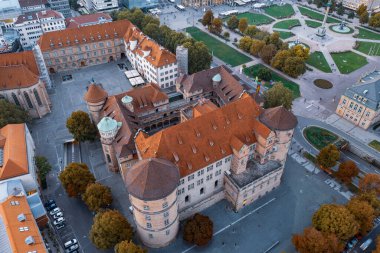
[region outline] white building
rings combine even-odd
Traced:
[[[377,0],[341,0],[342,3],[345,8],[350,9],[356,11],[358,7],[362,4],[366,5],[368,10],[368,11],[372,12],[371,11],[377,12],[375,11],[379,9],[380,2]]]
[[[91,0],[92,5],[92,9],[96,11],[96,12],[100,11],[116,9],[118,8],[118,1],[116,0]]]
[[[0,0],[0,20],[3,20],[15,18],[19,15],[21,14],[21,8],[19,3],[18,0]]]
[[[162,88],[167,88],[175,85],[175,81],[178,75],[178,67],[176,57],[173,53],[162,47],[153,40],[148,37],[135,27],[132,27],[124,36],[124,40],[127,58],[135,69],[149,82],[157,83]]]
[[[34,12],[44,10],[46,10],[47,0],[41,0],[37,1],[33,0],[19,0],[19,3],[23,14],[25,14],[30,12]]]
[[[23,48],[29,48],[34,46],[39,38],[44,33],[54,31],[66,29],[64,16],[60,13],[56,11],[50,10],[42,11],[20,15],[14,25],[15,30],[19,32],[20,37],[20,41]]]

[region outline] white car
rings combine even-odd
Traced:
[[[54,220],[53,224],[56,225],[63,223],[65,220],[63,217],[61,217],[59,218],[55,220]]]
[[[65,249],[69,248],[69,247],[78,243],[77,240],[78,239],[74,239],[70,240],[64,243],[64,245]]]
[[[57,218],[63,217],[63,213],[61,212],[59,212],[54,215],[53,216],[54,219],[59,219]]]
[[[56,208],[51,211],[50,212],[51,217],[52,216],[58,213],[59,212],[61,212],[61,209],[58,207]]]

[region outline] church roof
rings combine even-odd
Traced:
[[[100,102],[104,100],[108,97],[108,93],[99,85],[92,83],[88,88],[88,89],[84,96],[84,100],[87,102],[92,103],[96,103]]]
[[[278,107],[266,109],[259,117],[260,121],[270,128],[272,131],[277,130],[284,131],[288,130],[293,129],[295,128],[298,122],[296,116],[295,118],[294,114],[289,111],[282,106],[278,106]]]

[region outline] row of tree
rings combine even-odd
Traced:
[[[174,31],[165,25],[160,25],[160,20],[150,15],[145,14],[139,9],[133,9],[131,10],[126,9],[113,13],[114,18],[118,20],[127,19],[143,31],[148,36],[153,39],[159,44],[174,53],[178,45],[182,45],[188,49],[189,53],[189,72],[190,74],[210,68],[212,57],[205,44],[188,37],[183,33]]]
[[[358,15],[360,23],[363,24],[369,23],[368,24],[368,25],[373,27],[376,28],[380,27],[380,13],[374,13],[370,16],[369,17],[369,13],[365,4],[362,4],[357,8],[356,13]]]

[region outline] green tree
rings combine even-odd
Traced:
[[[187,42],[182,45],[187,48],[188,48],[189,52],[189,61],[188,59],[189,67],[189,72],[190,74],[198,72],[210,68],[212,57],[208,50],[207,46],[202,42],[197,42],[191,41],[193,42]]]
[[[262,49],[265,45],[265,42],[261,40],[253,39],[251,42],[251,44],[250,51],[249,51],[251,55],[258,56],[259,56],[259,54]]]
[[[260,58],[265,62],[265,63],[270,64],[271,61],[274,56],[276,55],[277,51],[276,46],[272,44],[268,44],[270,45],[264,45],[259,53]]]
[[[219,18],[214,18],[208,28],[210,32],[217,34],[221,34],[222,30],[222,20]]]
[[[51,171],[52,168],[48,161],[46,157],[40,156],[36,156],[34,159],[37,170],[37,173],[41,182],[42,188],[45,189],[46,187],[46,178],[47,174]]]
[[[353,19],[355,17],[355,13],[351,11],[352,12],[349,12],[347,16],[348,16],[348,19]]]
[[[290,110],[292,106],[293,95],[291,91],[287,88],[283,86],[282,82],[278,82],[271,88],[265,92],[264,93],[264,108],[271,108],[283,105],[286,109]]]
[[[270,69],[265,68],[261,68],[260,70],[259,68],[258,74],[258,78],[265,81],[270,81],[272,78],[272,73]]]
[[[366,11],[362,13],[359,18],[359,22],[362,24],[368,23],[369,19],[369,13]]]
[[[246,18],[241,18],[239,21],[238,28],[240,32],[244,33],[248,26],[248,19]]]
[[[83,200],[91,211],[95,211],[96,212],[100,210],[101,208],[105,208],[111,204],[113,200],[111,190],[110,188],[106,186],[99,183],[95,183],[88,185],[82,197]]]
[[[273,32],[269,37],[269,43],[275,45],[277,49],[281,48],[282,44],[282,39],[281,41],[279,32]]]
[[[22,108],[14,104],[10,103],[4,99],[0,99],[0,129],[8,124],[29,123],[31,120],[27,112]]]
[[[341,16],[345,14],[345,10],[342,3],[339,3],[337,6],[337,14]]]
[[[345,206],[334,204],[323,204],[319,209],[313,216],[312,221],[313,227],[322,232],[328,234],[335,234],[339,240],[347,240],[353,236],[358,233],[359,226],[354,216]]]
[[[353,198],[348,202],[347,207],[347,208],[354,216],[359,225],[359,232],[363,235],[367,234],[373,227],[373,221],[375,217],[374,213],[375,213],[374,209],[373,208],[368,202]]]
[[[81,142],[89,140],[92,141],[96,138],[97,134],[97,130],[87,113],[83,111],[74,111],[67,120],[66,122],[66,126],[71,134],[72,134],[75,140]]]
[[[272,60],[271,65],[273,67],[277,69],[282,70],[284,68],[286,60],[291,57],[291,52],[288,50],[279,50],[276,54]]]
[[[360,16],[364,13],[367,12],[367,6],[364,4],[360,4],[362,5],[359,5],[356,11],[357,15]]]
[[[367,173],[359,182],[359,189],[363,192],[369,192],[373,191],[376,192],[377,195],[380,196],[380,175],[378,174]]]
[[[207,26],[211,25],[212,21],[214,18],[214,16],[212,10],[207,10],[204,15],[201,22],[204,25],[202,26]]]
[[[226,31],[226,32],[223,33],[223,35],[227,40],[230,36],[230,33]]]
[[[310,228],[305,228],[303,234],[299,234],[293,235],[292,240],[294,246],[299,253],[339,253],[343,251],[344,246],[337,238],[334,234],[328,234],[326,235],[312,227],[308,227]]]
[[[141,25],[143,29],[149,24],[156,24],[159,28],[160,24],[160,20],[156,18],[153,16],[149,15],[145,15],[141,23]]]
[[[369,20],[369,25],[376,28],[379,27],[380,27],[380,13],[375,13],[377,14],[372,15]]]
[[[183,239],[188,242],[191,243],[195,244],[199,246],[203,246],[207,244],[212,239],[213,233],[213,222],[206,216],[196,213],[192,218],[187,220],[184,227],[184,232]]]
[[[252,39],[250,37],[246,36],[245,36],[241,38],[239,42],[239,48],[246,52],[249,52],[252,44]]]
[[[330,168],[335,166],[340,157],[340,152],[335,145],[331,144],[322,149],[317,156],[317,162],[322,168],[326,169],[330,169]]]
[[[115,15],[117,20],[122,20],[127,19],[131,21],[132,17],[132,13],[127,9],[123,9],[125,10],[116,11]]]
[[[126,240],[122,241],[117,244],[116,245],[114,249],[115,253],[147,253],[147,250],[135,244],[130,240]]]
[[[355,162],[348,160],[349,161],[342,162],[339,166],[339,168],[335,175],[338,178],[343,182],[347,184],[352,182],[352,178],[356,177],[359,174],[359,170]]]
[[[119,243],[126,240],[131,240],[133,231],[131,226],[126,219],[119,211],[115,210],[108,210],[103,212],[99,212],[94,218],[93,224],[89,233],[89,238],[97,248],[102,249],[106,249],[114,247]]]
[[[148,23],[143,29],[143,33],[151,38],[157,41],[160,34],[159,33],[159,26],[155,23]]]
[[[290,57],[285,60],[285,63],[283,69],[282,69],[284,73],[285,73],[291,77],[296,78],[300,75],[306,72],[306,69],[305,60],[300,57],[296,57]]]
[[[66,166],[64,170],[59,174],[59,179],[67,193],[71,197],[75,197],[81,195],[85,192],[88,185],[95,183],[95,178],[85,163],[71,163]]]
[[[232,30],[234,30],[238,27],[239,21],[239,19],[234,15],[233,15],[228,19],[227,24],[228,28]]]
[[[130,18],[130,21],[140,29],[144,28],[142,27],[142,23],[144,19],[145,15],[142,11],[141,9],[134,9]]]
[[[252,38],[255,38],[255,36],[260,30],[254,25],[249,25],[246,29],[244,33],[246,33],[244,34]]]

